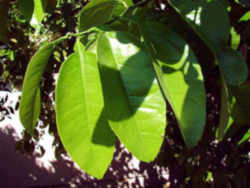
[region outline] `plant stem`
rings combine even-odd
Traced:
[[[68,33],[65,35],[55,40],[54,42],[56,45],[63,41],[63,40],[70,39],[72,37],[79,37],[86,34],[89,34],[96,31],[96,29],[92,29],[90,30],[89,30],[77,33]]]

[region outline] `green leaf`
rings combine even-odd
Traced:
[[[106,171],[112,159],[114,150],[115,138],[108,124],[105,113],[103,110],[104,105],[101,84],[96,55],[90,52],[84,52],[84,48],[80,42],[77,42],[78,51],[72,55],[65,61],[60,70],[56,91],[56,110],[57,124],[59,135],[66,150],[72,158],[84,171],[97,178],[101,179]]]
[[[172,32],[167,29],[165,25],[155,22],[145,22],[143,26],[146,30],[147,34],[147,40],[149,40],[152,44],[152,48],[154,49],[155,57],[162,62],[168,64],[173,64],[178,63],[183,54],[183,50],[186,43],[182,38],[177,36],[176,33]]]
[[[29,22],[32,17],[34,9],[34,0],[18,0],[18,6],[21,13],[28,22]]]
[[[250,92],[250,83],[247,81],[245,82],[239,86],[233,87],[231,87],[232,98],[230,101],[230,115],[231,123],[229,124],[228,125],[225,131],[226,134],[225,137],[226,138],[232,137],[239,129],[244,127],[247,125],[249,125],[249,120],[250,112],[249,108],[250,102],[249,98]]]
[[[128,150],[140,160],[148,162],[152,161],[157,155],[160,149],[163,139],[166,122],[165,115],[166,111],[165,102],[161,94],[152,65],[152,59],[147,54],[141,45],[141,43],[135,37],[124,32],[112,32],[108,33],[103,33],[99,38],[97,44],[97,49],[98,59],[100,63],[100,70],[105,104],[105,108],[108,112],[107,115],[112,129]]]
[[[240,53],[236,51],[229,48],[225,48],[220,51],[221,52],[217,55],[218,57],[219,65],[223,74],[224,77],[227,83],[231,85],[238,85],[242,83],[247,79],[248,73],[248,69],[246,63]]]
[[[4,3],[0,2],[0,25],[1,23],[0,32],[0,41],[2,42],[6,42],[7,44],[8,38],[8,17],[9,5],[8,3]]]
[[[250,129],[248,129],[248,130],[244,135],[240,141],[239,140],[238,144],[241,144],[245,142],[245,141],[249,141],[250,137]]]
[[[240,21],[246,21],[250,20],[250,11],[246,12],[240,19]]]
[[[234,28],[232,26],[230,33],[231,31],[231,45],[232,49],[237,50],[239,46],[240,42],[240,35],[236,32]]]
[[[221,1],[215,0],[205,1],[207,0],[199,0],[195,1],[191,0],[173,0],[172,3],[179,11],[182,15],[192,22],[196,27],[203,37],[211,43],[212,43],[214,48],[216,49],[222,46],[226,45],[229,38],[230,28],[230,22],[227,11],[225,6]]]
[[[46,5],[46,0],[34,0],[34,9],[33,16],[31,21],[31,25],[35,27],[36,26],[40,24],[41,24],[42,21],[45,15]]]
[[[42,75],[47,65],[50,56],[55,46],[55,44],[54,43],[50,43],[42,46],[31,59],[28,65],[27,72],[26,70],[23,86],[22,95],[20,103],[20,109],[19,111],[20,119],[27,132],[32,135],[38,118],[40,113],[40,83]]]
[[[107,22],[109,21],[112,16],[114,9],[121,3],[117,0],[92,0],[85,6],[83,8],[80,13],[79,17],[78,28],[80,32],[88,29],[95,26],[102,25]]]
[[[202,135],[206,120],[206,97],[201,68],[191,49],[181,37],[166,27],[158,23],[146,22],[140,24],[140,29],[148,48],[148,52],[151,53],[154,60],[154,65],[157,76],[163,92],[170,104],[176,116],[184,139],[188,147],[194,147],[200,139]],[[169,58],[168,62],[162,62],[156,59],[158,52],[154,52],[154,46],[157,46],[157,43],[163,43],[170,48],[175,49],[176,59],[172,58],[172,63]],[[162,37],[164,41],[154,40],[158,37]],[[150,25],[154,28],[156,25],[156,29],[154,32],[149,26]],[[179,45],[183,43],[186,45]]]
[[[171,3],[175,4],[178,9],[187,19],[191,20],[195,27],[193,27],[195,31],[201,38],[206,44],[214,55],[215,59],[220,65],[220,69],[227,83],[233,85],[237,85],[245,81],[247,74],[247,69],[246,64],[243,59],[239,53],[231,49],[224,49],[227,43],[230,29],[230,25],[227,11],[225,6],[219,1],[212,0],[208,2],[201,0],[197,1],[195,5],[190,1],[185,1],[186,5],[190,2],[190,7],[192,7],[192,11],[182,11],[183,5],[181,6],[174,1]]]
[[[128,8],[128,7],[133,5],[133,0],[121,0],[125,5],[126,8]]]
[[[229,122],[230,116],[230,114],[229,109],[230,111],[229,104],[229,95],[227,86],[222,76],[221,79],[221,101],[220,118],[218,127],[217,138],[221,140],[222,140],[226,131]]]

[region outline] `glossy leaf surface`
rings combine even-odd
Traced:
[[[27,69],[25,75],[22,92],[22,97],[21,97],[19,113],[20,113],[20,119],[23,125],[28,133],[33,134],[33,131],[40,113],[40,83],[43,72],[44,72],[48,62],[50,56],[56,44],[52,43],[48,43],[41,47],[31,59]]]
[[[227,83],[233,85],[238,85],[242,83],[247,79],[248,73],[248,69],[246,64],[243,58],[240,53],[236,51],[229,48],[224,48],[218,55],[218,59],[221,70]]]
[[[192,51],[182,38],[168,28],[158,23],[162,29],[153,32],[148,26],[151,25],[151,22],[141,24],[140,28],[152,57],[155,58],[155,67],[161,87],[166,97],[173,109],[176,116],[184,139],[188,147],[191,147],[197,144],[202,135],[206,120],[206,99],[202,73],[200,66]],[[176,55],[177,61],[173,58],[171,63],[171,59],[165,62],[161,62],[157,60],[157,52],[152,54],[154,47],[150,47],[153,42],[153,46],[158,44],[162,35],[163,37],[161,43],[165,43],[168,48],[172,48]]]
[[[109,126],[103,110],[104,104],[97,60],[96,55],[89,52],[84,52],[84,48],[79,41],[77,44],[78,51],[72,55],[65,61],[60,70],[56,91],[56,110],[57,124],[59,135],[66,150],[74,161],[86,172],[97,178],[101,179],[106,171],[113,157],[115,137]]]
[[[79,16],[78,28],[80,32],[88,29],[94,26],[101,25],[109,21],[115,8],[120,2],[117,0],[92,0],[85,6],[83,8]]]
[[[100,63],[100,69],[105,105],[111,128],[128,150],[140,160],[148,162],[153,160],[157,155],[163,140],[164,133],[166,122],[165,102],[161,94],[160,88],[158,86],[154,71],[152,65],[152,60],[143,49],[140,42],[138,41],[132,36],[126,33],[119,32],[117,33],[108,33],[102,34],[98,40],[97,49],[98,59]]]

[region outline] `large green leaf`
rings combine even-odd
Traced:
[[[178,121],[184,139],[188,147],[191,147],[197,144],[202,135],[206,120],[206,97],[201,68],[191,49],[183,39],[168,28],[158,23],[146,22],[139,25],[146,44],[148,48],[148,52],[151,53],[154,60],[154,66],[163,92],[173,109]],[[158,43],[162,44],[165,42],[166,48],[173,49],[177,58],[172,58],[166,57],[166,62],[161,62],[157,60],[158,54],[156,47]],[[154,31],[149,26],[157,29]],[[164,41],[160,41],[160,37]],[[166,56],[169,54],[166,51]],[[156,52],[153,53],[155,48]]]
[[[246,63],[243,58],[241,54],[238,52],[229,48],[226,48],[222,49],[218,55],[217,55],[220,67],[224,77],[227,83],[233,85],[238,85],[242,83],[247,79],[248,73],[248,69]]]
[[[98,59],[100,63],[100,69],[105,105],[111,128],[128,150],[140,160],[148,162],[153,160],[157,155],[163,140],[165,125],[166,125],[165,102],[161,94],[160,87],[159,89],[152,65],[152,60],[143,49],[140,42],[130,35],[122,32],[103,33],[98,40],[97,49]]]
[[[77,42],[77,52],[70,56],[62,66],[60,70],[56,91],[56,116],[59,135],[66,150],[75,162],[86,172],[97,178],[101,179],[106,171],[113,157],[115,137],[111,130],[105,117],[105,112],[103,109],[104,105],[101,84],[96,55],[90,52],[85,52],[84,48],[80,42]]]
[[[21,13],[27,21],[31,21],[30,20],[32,17],[34,9],[34,0],[18,0],[18,3],[19,9]]]
[[[113,12],[115,9],[120,3],[118,0],[92,0],[85,6],[83,8],[79,16],[79,18],[78,27],[79,31],[83,31],[95,26],[101,25],[109,21],[112,16]]]
[[[55,46],[55,43],[50,43],[42,46],[36,53],[32,58],[29,63],[25,76],[23,86],[22,95],[20,103],[20,107],[19,111],[20,115],[20,119],[23,125],[28,133],[33,134],[33,131],[40,113],[40,83],[42,75],[47,65],[50,56]]]

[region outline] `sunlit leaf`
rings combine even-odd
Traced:
[[[165,112],[165,102],[161,94],[160,87],[159,89],[152,65],[152,60],[143,49],[140,42],[130,35],[122,32],[113,33],[115,32],[102,34],[98,40],[97,49],[98,59],[100,63],[100,69],[105,105],[111,128],[128,150],[140,160],[148,162],[153,160],[157,155],[163,140],[164,132],[166,123]]]
[[[249,120],[250,112],[249,108],[250,102],[250,97],[249,99],[250,93],[250,84],[247,80],[247,82],[245,82],[239,86],[233,87],[231,87],[231,95],[234,96],[230,98],[233,98],[229,101],[230,107],[229,105],[230,117],[229,122],[225,131],[224,132],[226,133],[225,138],[231,137],[233,135],[240,129],[248,125],[249,125]]]
[[[60,70],[56,91],[56,110],[57,124],[59,135],[66,150],[72,158],[84,171],[97,178],[101,179],[106,171],[113,157],[115,137],[109,126],[105,115],[101,84],[96,55],[89,52],[84,52],[84,48],[78,40],[76,47],[78,48],[77,52],[70,56],[63,64]]]
[[[240,19],[240,21],[246,21],[250,20],[250,11],[246,12]]]
[[[249,140],[250,138],[250,129],[247,130],[249,131],[247,131],[239,142],[238,144],[240,144],[244,143],[244,142]]]
[[[236,32],[234,28],[232,26],[230,33],[231,31],[231,45],[232,49],[237,50],[239,46],[240,42],[240,35]]]
[[[50,44],[46,44],[40,48],[32,58],[29,63],[25,76],[23,85],[21,101],[20,102],[20,110],[19,108],[20,119],[27,132],[31,134],[32,135],[38,118],[40,113],[40,83],[42,75],[47,65],[50,56],[56,44],[52,43],[48,43]]]
[[[45,15],[46,9],[46,0],[34,0],[34,10],[31,22],[31,25],[35,27],[40,24],[41,24],[42,21]]]

